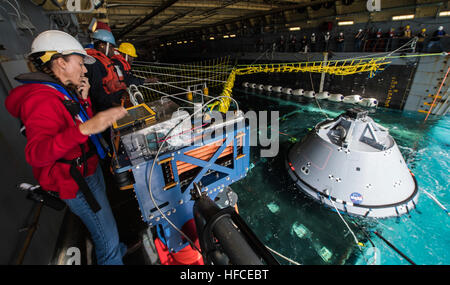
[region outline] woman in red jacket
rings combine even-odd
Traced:
[[[26,161],[32,166],[34,175],[43,189],[58,192],[60,198],[65,201],[71,211],[80,217],[90,231],[95,247],[98,264],[122,264],[122,257],[127,247],[120,243],[115,221],[106,196],[104,179],[97,158],[105,155],[97,134],[105,130],[117,120],[126,115],[126,110],[122,107],[111,108],[93,116],[90,99],[88,95],[90,85],[85,75],[86,71],[84,64],[96,62],[85,51],[77,40],[68,34],[60,31],[52,30],[39,34],[33,41],[29,58],[40,72],[19,75],[16,79],[24,84],[11,91],[5,102],[6,107],[13,116],[20,118],[26,129],[27,144],[25,148]]]

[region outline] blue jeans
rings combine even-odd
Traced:
[[[102,208],[96,213],[93,212],[86,201],[84,196],[81,191],[77,192],[76,198],[72,199],[63,199],[71,211],[81,219],[91,234],[95,249],[97,260],[97,264],[102,265],[123,265],[122,258],[127,249],[126,245],[119,242],[119,236],[115,220],[106,195],[105,184],[102,171],[100,166],[98,166],[96,172],[92,175],[85,178],[85,179],[95,198]]]
[[[430,52],[431,48],[436,45],[438,45],[438,46],[440,50],[440,52],[444,51],[444,49],[440,40],[438,41],[429,41],[428,46],[427,44],[426,52]]]

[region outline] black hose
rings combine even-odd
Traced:
[[[380,238],[390,247],[404,258],[412,265],[417,265],[414,262],[403,253],[387,240],[379,233],[377,231],[373,231],[373,233],[377,235]]]
[[[362,231],[362,232],[367,238],[373,247],[375,247],[375,245],[373,241],[371,239],[369,234],[365,229],[365,228],[356,222],[353,218],[354,217],[349,216],[353,224],[357,226],[358,229]]]
[[[202,251],[204,254],[205,262],[209,264],[209,261],[214,259],[217,252],[215,244],[216,239],[221,245],[221,247],[230,260],[231,264],[240,265],[263,265],[257,254],[253,251],[249,243],[236,227],[233,224],[229,214],[223,213],[215,203],[210,198],[203,194],[201,198],[197,199],[194,204],[194,215]],[[217,260],[213,263],[217,264]]]
[[[263,265],[264,263],[268,265],[278,265],[278,262],[271,254],[247,225],[243,219],[238,215],[232,207],[228,207],[221,209],[200,188],[197,183],[194,183],[194,187],[191,191],[192,200],[194,200],[193,212],[200,244],[205,263],[209,265],[211,264],[224,265],[228,264],[239,265]]]

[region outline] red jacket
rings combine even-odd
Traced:
[[[25,148],[26,161],[32,166],[33,173],[43,189],[59,192],[60,199],[74,199],[79,188],[69,172],[70,165],[65,163],[57,162],[57,160],[62,158],[69,160],[82,156],[80,145],[82,145],[86,153],[89,149],[87,136],[80,133],[78,126],[81,122],[77,119],[75,124],[73,118],[61,101],[66,99],[65,95],[50,86],[37,83],[28,83],[15,88],[11,91],[5,102],[6,109],[15,117],[20,118],[26,128],[27,144]],[[93,175],[98,164],[98,155],[89,157],[87,164],[87,176]],[[89,106],[86,111],[91,118],[92,110]],[[83,174],[84,165],[78,168]],[[35,73],[41,77],[43,73]],[[90,107],[89,97],[87,101]]]

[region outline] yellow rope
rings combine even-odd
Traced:
[[[347,60],[335,61],[333,66],[329,61],[325,64],[322,62],[303,62],[282,64],[284,63],[276,64],[266,64],[250,65],[245,67],[237,68],[231,72],[225,85],[221,96],[231,97],[236,75],[246,75],[258,73],[290,73],[294,72],[296,73],[300,72],[323,73],[338,75],[347,75],[365,72],[370,72],[372,76],[377,71],[382,70],[382,66],[392,62],[386,60],[385,56],[381,58],[371,59],[360,59],[356,64],[354,59],[349,64]],[[217,105],[220,112],[226,113],[232,100],[228,98],[222,98],[220,102],[215,102],[211,107],[212,110]]]
[[[227,112],[231,102],[232,91],[235,81],[237,75],[246,75],[258,73],[297,73],[301,72],[318,73],[326,73],[334,75],[349,75],[366,72],[369,72],[372,78],[378,72],[384,70],[384,67],[389,64],[395,59],[443,55],[443,53],[434,53],[432,54],[415,54],[411,55],[370,57],[353,58],[338,60],[330,60],[326,62],[320,61],[287,63],[239,65],[233,67],[229,65],[230,57],[225,57],[188,64],[175,64],[170,66],[154,65],[147,67],[149,71],[156,71],[163,74],[168,74],[159,79],[162,81],[170,80],[168,76],[169,74],[187,75],[191,78],[205,78],[205,72],[208,79],[208,87],[215,87],[224,84],[223,90],[221,96],[225,96],[230,98],[222,98],[218,101],[210,105],[211,110],[217,107],[219,111],[225,113]],[[163,87],[169,91],[167,85]]]

